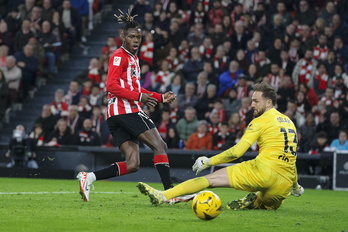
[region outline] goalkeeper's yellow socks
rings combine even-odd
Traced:
[[[199,177],[197,178],[191,179],[184,182],[172,188],[165,191],[163,191],[163,195],[167,198],[165,199],[170,199],[183,195],[195,193],[209,187],[209,181],[204,177]]]

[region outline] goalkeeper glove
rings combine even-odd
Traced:
[[[197,175],[203,170],[211,166],[210,163],[210,159],[204,156],[202,156],[197,159],[192,167],[192,170],[195,171],[196,171],[196,175]]]

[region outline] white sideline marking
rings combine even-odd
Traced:
[[[77,191],[73,192],[63,191],[59,192],[0,192],[0,195],[21,195],[40,194],[74,194],[78,193]],[[134,192],[97,192],[91,191],[91,193],[110,194],[137,194]]]

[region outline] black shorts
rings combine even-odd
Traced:
[[[110,131],[118,147],[123,143],[130,140],[138,144],[139,142],[137,138],[140,134],[155,127],[153,121],[143,112],[139,112],[137,113],[123,114],[121,115],[113,116],[107,119],[107,123]]]

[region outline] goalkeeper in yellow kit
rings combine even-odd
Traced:
[[[172,198],[182,195],[195,193],[209,187],[229,187],[250,192],[247,196],[241,199],[230,202],[226,207],[232,209],[277,209],[289,195],[300,196],[304,191],[302,187],[297,183],[296,158],[297,141],[295,125],[289,118],[275,109],[277,95],[274,89],[266,83],[254,84],[251,107],[253,108],[254,119],[249,124],[241,140],[234,146],[210,158],[204,157],[199,157],[193,166],[193,170],[197,174],[208,167],[225,163],[235,160],[242,156],[254,142],[257,142],[259,147],[259,154],[255,159],[236,164],[219,170],[203,177],[199,177],[185,181],[171,189],[164,191],[157,190],[144,183],[140,182],[137,186],[142,193],[149,196],[153,205],[158,205],[163,203]]]

